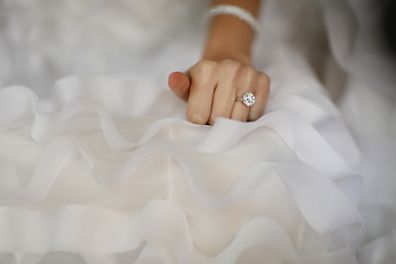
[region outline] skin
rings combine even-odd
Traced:
[[[255,69],[251,62],[251,51],[255,33],[247,23],[231,15],[217,15],[211,20],[204,49],[200,60],[186,72],[173,72],[169,75],[168,84],[176,96],[187,102],[187,120],[194,123],[204,125],[213,125],[217,117],[224,117],[244,122],[257,120],[264,112],[269,92],[270,79],[268,75]],[[261,0],[213,0],[212,5],[229,4],[238,6],[248,11],[257,18]],[[235,97],[241,97],[246,92],[252,92],[256,98],[255,104],[251,107],[247,107],[241,102],[235,101]]]

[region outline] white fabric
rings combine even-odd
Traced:
[[[364,230],[358,205],[362,184],[361,154],[336,108],[330,100],[305,56],[314,35],[324,29],[321,23],[308,23],[301,19],[300,12],[311,12],[310,21],[322,18],[317,7],[305,1],[267,1],[262,11],[262,33],[256,40],[254,59],[257,67],[271,75],[271,91],[265,115],[256,121],[245,123],[218,117],[214,126],[201,126],[185,121],[186,105],[172,94],[165,85],[168,72],[191,66],[199,57],[205,33],[201,18],[207,7],[207,1],[125,1],[35,1],[11,0],[1,2],[0,10],[4,26],[1,32],[0,53],[2,57],[0,100],[0,227],[0,263],[34,264],[43,263],[264,263],[355,263],[357,258],[367,264],[373,250],[392,248],[392,236],[377,242],[377,247],[361,243]],[[295,39],[296,22],[306,26]]]
[[[383,42],[381,12],[382,5],[374,5],[374,1],[365,0],[361,1],[350,0],[342,1],[323,1],[325,22],[327,26],[331,49],[337,62],[348,75],[344,93],[339,102],[339,106],[346,121],[360,147],[363,154],[362,168],[365,184],[359,209],[364,220],[364,230],[359,237],[357,244],[358,248],[356,256],[360,263],[365,264],[396,263],[396,183],[395,179],[396,129],[396,91],[395,87],[396,79],[396,59],[386,48]]]

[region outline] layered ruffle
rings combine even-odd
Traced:
[[[282,81],[273,69],[274,78],[267,113],[257,121],[245,123],[218,117],[214,126],[201,126],[185,121],[185,105],[169,92],[139,78],[117,79],[101,76],[90,77],[72,76],[57,81],[48,100],[40,99],[33,90],[22,86],[11,86],[0,89],[0,168],[1,176],[0,199],[0,249],[19,263],[39,263],[45,253],[60,251],[79,253],[87,263],[123,263],[119,256],[134,251],[136,263],[251,263],[266,261],[273,263],[353,263],[353,242],[360,227],[360,218],[355,205],[359,186],[358,152],[337,114],[321,93],[314,81],[289,86],[300,77],[291,75]]]

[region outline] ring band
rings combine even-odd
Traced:
[[[246,92],[242,97],[237,97],[236,96],[235,101],[238,101],[243,103],[247,106],[249,107],[253,106],[255,102],[255,98],[254,94],[250,92]]]

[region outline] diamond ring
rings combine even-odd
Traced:
[[[253,106],[255,102],[255,98],[254,94],[250,92],[246,92],[242,97],[236,97],[235,101],[239,101],[244,103],[245,105],[249,107]]]

